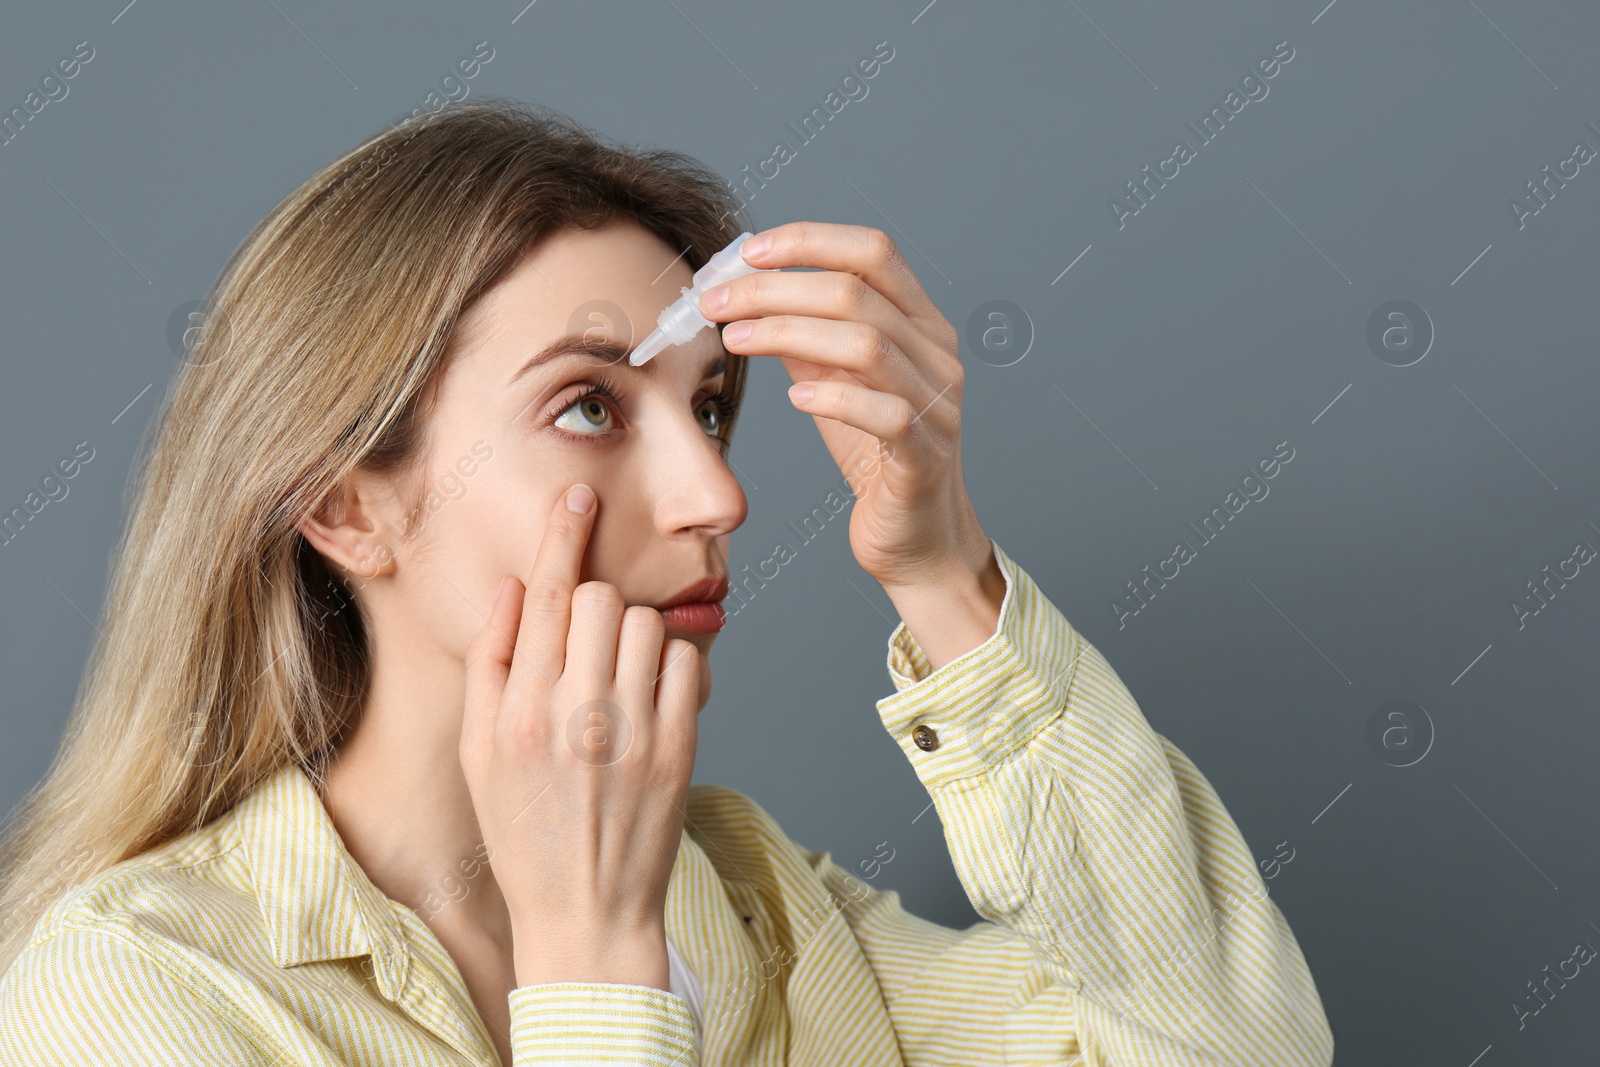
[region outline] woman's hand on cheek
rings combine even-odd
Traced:
[[[492,869],[510,913],[517,985],[565,981],[616,982],[669,987],[664,914],[667,886],[681,840],[683,814],[696,751],[700,662],[692,642],[668,638],[659,611],[645,606],[625,606],[618,589],[606,583],[577,581],[599,504],[573,512],[559,499],[551,511],[527,585],[505,578],[490,619],[469,650],[459,757]]]
[[[928,297],[892,240],[882,231],[864,226],[794,221],[749,238],[743,249],[747,263],[764,268],[810,266],[822,271],[754,273],[708,291],[701,308],[708,318],[727,323],[722,340],[728,351],[751,356],[777,355],[797,385],[789,390],[794,406],[812,415],[829,452],[857,496],[848,532],[856,561],[887,590],[925,588],[988,573],[994,558],[964,485],[959,449],[964,372],[958,354],[958,333]],[[762,237],[771,237],[767,248],[755,248]]]

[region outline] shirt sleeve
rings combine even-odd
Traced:
[[[513,1067],[615,1065],[634,1067],[699,1067],[691,1010],[685,998],[657,987],[617,983],[560,982],[518,987],[509,994]]]
[[[1322,1067],[1332,1063],[1333,1039],[1315,984],[1285,917],[1270,896],[1242,836],[1207,779],[1179,749],[1152,729],[1116,672],[991,538],[1007,586],[996,633],[935,672],[902,620],[889,639],[888,667],[897,692],[876,703],[883,725],[900,745],[933,799],[958,876],[983,922],[959,932],[908,915],[894,892],[867,888],[821,853],[819,873],[850,901],[845,910],[879,977],[910,1067],[975,1062],[1003,1049],[1003,1064],[1152,1065]]]

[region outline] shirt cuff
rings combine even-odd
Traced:
[[[902,619],[888,641],[887,668],[897,692],[876,702],[880,718],[929,787],[978,774],[1011,756],[1064,711],[1073,668],[1087,643],[1026,573],[990,538],[991,547],[1007,584],[995,632],[983,643],[935,671]],[[918,735],[932,748],[917,744]]]
[[[641,1067],[697,1067],[692,1011],[684,997],[656,987],[616,983],[559,982],[517,987],[509,992],[513,1067],[528,1067],[539,1064],[575,1067],[599,1064],[626,1064]]]

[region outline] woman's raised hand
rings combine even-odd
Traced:
[[[468,647],[460,758],[495,878],[511,914],[517,986],[563,981],[615,982],[669,988],[664,916],[667,883],[678,851],[697,742],[699,655],[691,641],[667,639],[660,612],[646,606],[626,606],[617,588],[601,581],[577,582],[597,506],[591,489],[575,486],[552,509],[527,584],[505,577],[488,624]],[[570,509],[572,498],[588,499],[587,510]]]
[[[763,268],[815,267],[814,271],[764,270],[709,288],[700,301],[704,316],[725,325],[721,338],[727,351],[749,356],[777,356],[794,381],[791,403],[812,416],[826,446],[857,498],[850,513],[849,540],[858,564],[889,591],[952,588],[979,573],[989,573],[991,586],[1004,583],[964,484],[960,436],[964,379],[957,331],[929,297],[893,240],[879,228],[801,220],[776,226],[745,241],[741,254],[750,265]]]

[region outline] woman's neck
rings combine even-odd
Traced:
[[[490,870],[469,791],[459,761],[460,726],[464,704],[464,674],[460,663],[440,653],[396,648],[396,642],[374,641],[372,684],[357,724],[341,743],[326,776],[323,801],[348,851],[375,885],[388,896],[413,910],[432,927],[482,933],[510,947],[510,916]]]

